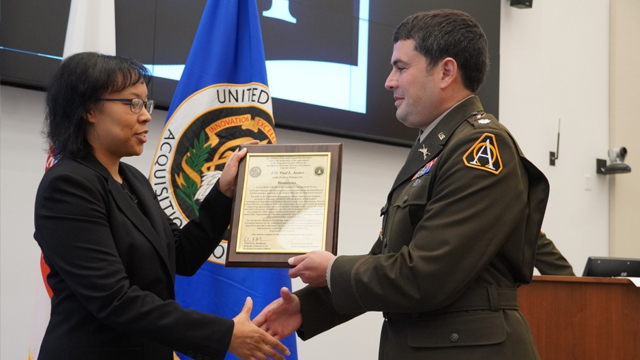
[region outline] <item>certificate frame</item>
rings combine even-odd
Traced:
[[[289,268],[288,258],[304,254],[312,250],[325,250],[337,255],[339,205],[342,168],[342,143],[317,143],[315,144],[280,144],[246,145],[247,153],[239,165],[233,205],[230,233],[225,266],[236,267]],[[256,233],[278,228],[279,224],[273,224],[267,215],[264,220],[257,215],[258,221],[262,226],[262,230],[257,230],[260,226],[246,225],[256,219],[257,209],[277,208],[262,196],[252,195],[248,192],[259,193],[250,183],[256,175],[256,166],[251,166],[266,160],[272,169],[264,172],[271,174],[273,169],[279,166],[291,168],[291,163],[302,163],[301,170],[313,165],[304,162],[320,162],[327,167],[324,179],[320,180],[311,179],[324,171],[324,166],[315,167],[314,175],[304,174],[312,181],[321,181],[324,193],[315,197],[317,202],[322,199],[323,207],[323,215],[319,215],[316,210],[310,218],[314,219],[312,228],[323,232],[322,234],[312,233],[313,240],[308,248],[302,247],[287,249],[272,249],[268,245],[252,243],[248,245],[242,239],[263,239]],[[265,191],[281,189],[281,182],[273,181]],[[259,176],[263,176],[263,170],[258,170]],[[287,186],[289,180],[284,179],[283,183]],[[299,176],[297,181],[306,181]],[[292,207],[281,205],[282,209]],[[321,190],[313,188],[317,193]],[[285,165],[274,164],[283,162]],[[303,231],[301,226],[298,230]]]

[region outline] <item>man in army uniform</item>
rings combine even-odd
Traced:
[[[486,37],[478,23],[466,13],[453,10],[439,10],[414,14],[403,21],[395,30],[391,72],[384,86],[394,94],[397,119],[409,127],[419,129],[421,134],[392,186],[382,211],[383,221],[382,229],[369,254],[358,256],[335,256],[327,252],[315,251],[290,259],[292,277],[300,277],[308,286],[292,294],[283,288],[280,297],[265,309],[253,322],[279,339],[296,330],[302,339],[308,339],[367,311],[380,311],[384,317],[379,353],[379,359],[539,359],[527,322],[518,310],[517,287],[530,282],[533,274],[535,251],[548,196],[548,182],[542,173],[524,157],[512,136],[492,115],[485,113],[476,92],[484,80],[489,64]]]

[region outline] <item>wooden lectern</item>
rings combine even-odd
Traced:
[[[541,359],[546,360],[584,360],[593,359],[602,360],[606,359],[625,360],[640,359],[640,288],[636,287],[629,279],[613,278],[551,276],[534,276],[532,283],[519,287],[519,300],[520,310],[529,322]]]

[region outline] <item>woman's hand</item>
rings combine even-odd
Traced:
[[[290,355],[289,351],[282,343],[254,324],[250,320],[250,315],[253,304],[251,298],[248,297],[242,310],[233,320],[235,324],[229,349],[229,352],[244,360],[256,359],[263,360],[269,359],[286,360],[282,354]]]
[[[242,150],[237,149],[229,158],[226,163],[219,180],[219,188],[222,193],[228,197],[233,197],[235,189],[236,182],[236,178],[238,171],[239,166],[239,162],[243,159],[247,152],[246,148],[242,148]],[[259,140],[253,140],[242,145],[255,145],[259,144]]]

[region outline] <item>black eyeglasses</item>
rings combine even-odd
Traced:
[[[154,100],[148,100],[146,101],[139,98],[126,99],[122,98],[115,99],[109,98],[101,98],[98,100],[107,101],[114,101],[126,103],[130,104],[130,110],[134,113],[140,113],[143,107],[144,107],[149,114],[151,114],[154,108]]]

